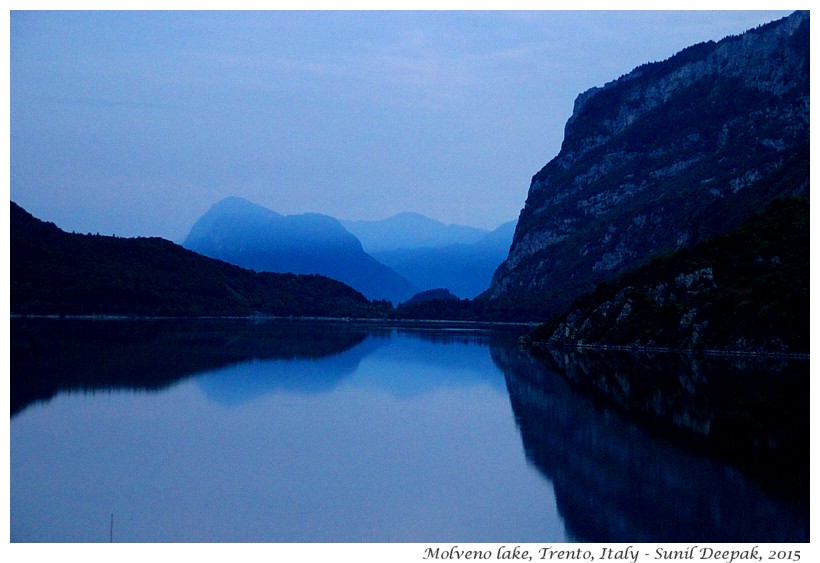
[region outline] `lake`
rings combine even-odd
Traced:
[[[599,403],[577,393],[555,367],[533,358],[516,344],[524,328],[257,320],[11,320],[10,524],[11,542],[753,542],[809,541],[808,505],[771,491],[734,466],[644,431]]]

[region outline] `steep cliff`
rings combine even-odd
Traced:
[[[546,318],[557,313],[596,285],[649,261],[652,257],[680,249],[729,231],[777,197],[809,194],[809,12],[796,12],[790,16],[737,36],[691,46],[665,61],[646,64],[612,82],[579,95],[567,125],[561,152],[533,177],[508,256],[495,273],[490,289],[484,295],[491,300],[523,303]]]

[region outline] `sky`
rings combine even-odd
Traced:
[[[418,212],[440,221],[491,229],[516,218],[525,201],[531,177],[560,151],[564,127],[578,93],[615,79],[643,63],[665,59],[691,44],[736,34],[787,15],[789,11],[346,11],[12,11],[10,17],[10,198],[34,215],[67,231],[123,236],[157,236],[181,242],[197,219],[223,197],[240,196],[283,214],[317,212],[343,219],[379,220],[403,211]]]

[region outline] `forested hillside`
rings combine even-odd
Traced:
[[[208,316],[247,315],[363,317],[382,316],[392,309],[389,303],[370,301],[349,286],[319,275],[257,273],[202,256],[160,238],[128,238],[66,233],[53,224],[40,221],[12,201],[11,206],[11,314],[191,316]]]
[[[533,335],[534,340],[552,344],[628,346],[808,353],[810,316],[809,223],[809,201],[802,198],[775,201],[762,212],[751,217],[733,232],[660,258],[609,283],[600,283],[594,292],[579,299],[559,318],[538,328]]]

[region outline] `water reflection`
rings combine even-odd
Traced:
[[[323,321],[319,322],[276,320],[159,320],[15,319],[12,325],[11,352],[11,414],[12,418],[34,402],[49,400],[60,392],[96,392],[116,390],[160,391],[185,378],[195,377],[202,391],[212,400],[226,404],[236,404],[278,391],[306,393],[328,392],[355,372],[360,362],[390,341],[390,370],[414,373],[413,377],[382,378],[376,383],[397,396],[417,395],[431,388],[473,384],[477,379],[502,390],[503,385],[494,373],[489,362],[487,330],[463,328],[437,328]],[[431,380],[430,371],[415,368],[434,364],[442,369]]]
[[[57,521],[46,541],[105,541],[105,533],[88,540],[89,528],[114,510],[125,528],[127,511],[133,513],[130,541],[321,541],[664,542],[769,542],[808,541],[808,507],[769,493],[736,464],[725,463],[646,432],[616,414],[618,405],[633,402],[666,414],[696,435],[707,429],[750,440],[754,433],[700,397],[747,397],[737,390],[766,388],[766,399],[747,426],[768,431],[766,443],[783,446],[783,429],[790,430],[798,451],[809,454],[800,409],[780,418],[769,408],[797,396],[807,402],[807,373],[793,374],[785,364],[686,362],[673,367],[669,358],[561,354],[537,360],[516,346],[517,332],[288,321],[12,321],[11,358],[12,474],[12,541],[39,541],[43,521]],[[612,405],[580,396],[568,382],[593,381],[602,389],[618,389]],[[770,466],[768,476],[795,483],[793,467]],[[770,374],[795,380],[790,392],[778,395]],[[27,408],[63,393],[80,393],[37,409]],[[89,395],[109,391],[104,402]],[[667,401],[654,397],[661,386]],[[95,482],[96,496],[86,491]]]
[[[651,435],[608,409],[575,392],[566,381],[566,370],[583,369],[588,373],[605,373],[616,380],[623,375],[610,361],[603,365],[587,354],[572,358],[565,356],[550,369],[526,354],[512,348],[493,348],[493,357],[505,373],[511,402],[528,459],[553,482],[559,509],[570,533],[577,541],[596,542],[775,542],[809,541],[807,505],[766,494],[759,484],[749,479],[734,466],[716,461],[660,437]],[[652,378],[654,373],[642,371],[632,364],[633,380],[643,375]],[[708,378],[706,366],[700,364],[695,372],[703,379]],[[663,373],[679,378],[678,371],[667,371]],[[790,469],[781,478],[790,480]]]
[[[353,324],[305,323],[296,321],[200,320],[95,320],[14,319],[11,325],[10,363],[12,375],[10,385],[12,418],[34,402],[48,400],[58,393],[75,391],[94,392],[116,389],[156,391],[169,387],[181,379],[239,363],[271,359],[290,361],[309,360],[326,360],[331,366],[322,375],[340,378],[351,373],[362,356],[370,352],[382,333]],[[362,342],[371,334],[371,348],[352,355],[342,355]],[[317,382],[308,378],[315,384],[333,386],[331,381]],[[299,369],[311,366],[311,362],[304,362]],[[287,370],[285,380],[295,372]],[[287,380],[275,384],[288,385]]]
[[[18,410],[11,423],[11,541],[107,541],[109,514],[116,513],[116,541],[401,541],[450,542],[566,540],[550,484],[525,462],[507,397],[503,376],[491,360],[486,333],[446,333],[383,327],[227,324],[196,321],[176,328],[172,323],[97,323],[86,340],[62,330],[67,341],[88,349],[81,353],[65,343],[54,350],[92,360],[93,368],[72,360],[68,388],[84,392],[58,393],[50,402]],[[148,363],[151,357],[163,362],[178,358],[151,387],[120,373],[131,361]],[[16,357],[14,377],[26,379],[26,358],[36,365],[44,361],[31,352]],[[110,335],[122,330],[116,355],[102,350]],[[305,343],[338,337],[345,345],[321,344],[319,353]],[[32,334],[26,346],[46,346]],[[120,389],[92,395],[90,390]],[[203,360],[185,359],[202,353]]]
[[[771,490],[801,498],[808,498],[809,468],[809,360],[774,357],[732,356],[614,351],[573,351],[549,349],[537,355],[549,367],[559,373],[574,386],[643,425],[679,442],[686,443],[737,465]]]
[[[334,354],[321,357],[312,357],[309,362],[302,358],[278,358],[256,359],[239,362],[218,369],[200,373],[196,379],[196,384],[207,398],[225,406],[240,405],[274,393],[314,394],[331,392],[343,381],[355,373],[362,359],[384,344],[384,338],[378,337],[365,339],[348,349]]]

